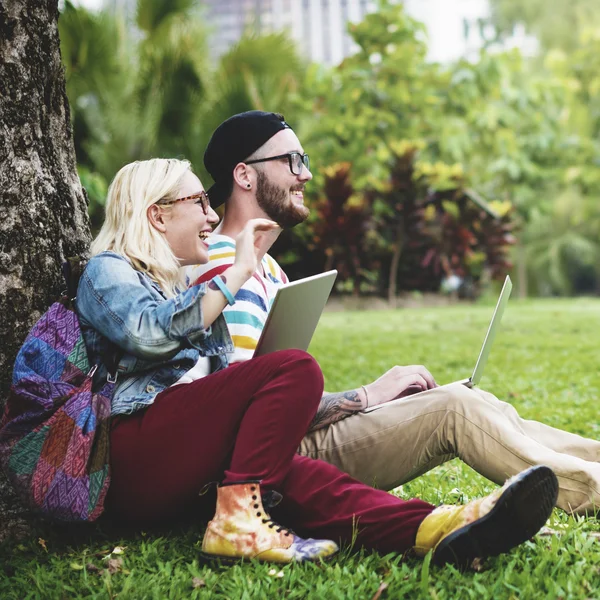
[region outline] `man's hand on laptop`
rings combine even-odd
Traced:
[[[368,397],[368,407],[370,407],[381,404],[429,389],[432,389],[438,386],[430,372],[423,365],[411,365],[409,366],[394,366],[375,381],[365,386]]]

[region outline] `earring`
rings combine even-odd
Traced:
[[[251,184],[249,182],[247,185],[248,190],[249,189],[251,188]]]

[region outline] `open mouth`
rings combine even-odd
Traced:
[[[203,242],[206,242],[211,232],[207,231],[201,231],[198,235]]]

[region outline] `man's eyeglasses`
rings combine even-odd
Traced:
[[[181,198],[177,198],[172,200],[164,201],[159,201],[157,204],[165,206],[184,201],[189,200],[196,200],[195,204],[200,204],[205,215],[208,215],[210,204],[209,196],[205,190],[201,191],[201,192],[188,196]]]
[[[299,176],[302,172],[303,167],[310,171],[310,162],[308,154],[301,154],[297,152],[291,152],[285,154],[253,160],[243,161],[247,164],[251,164],[276,160],[288,159],[288,161],[290,170],[293,175]]]

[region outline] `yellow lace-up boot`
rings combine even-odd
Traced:
[[[289,530],[274,522],[264,510],[258,481],[220,485],[217,490],[217,502],[215,515],[208,525],[203,539],[201,557],[207,560],[219,560],[226,563],[232,563],[244,559],[256,559],[261,561],[279,563],[314,561],[331,558],[338,550],[338,546],[331,540],[302,539]]]
[[[432,563],[437,564],[452,563],[465,568],[476,558],[483,558],[504,553],[534,536],[546,522],[555,505],[558,492],[558,482],[552,470],[545,466],[535,466],[524,471],[510,479],[500,488],[488,496],[461,506],[441,505],[425,518],[418,529],[414,550],[417,555],[423,556],[433,549]]]

